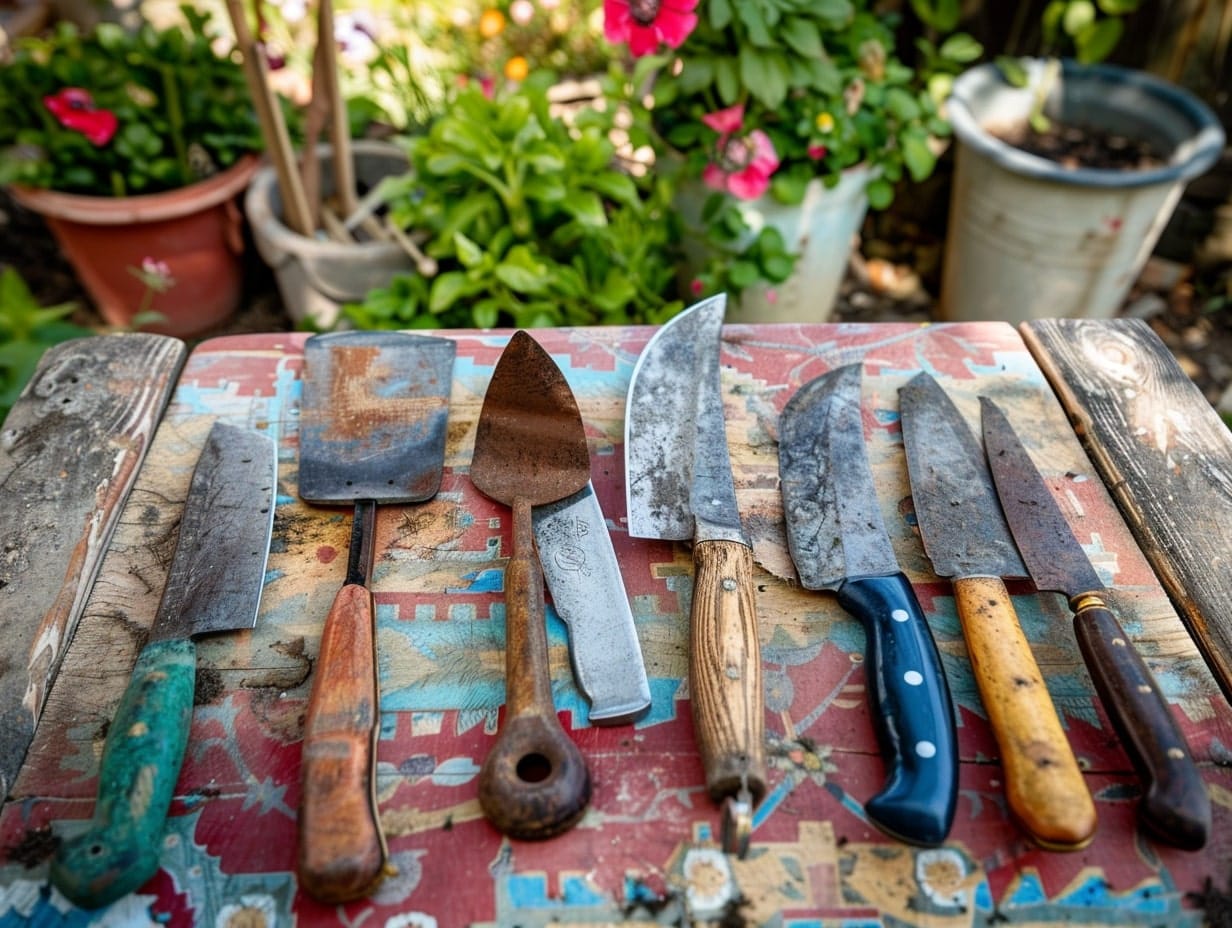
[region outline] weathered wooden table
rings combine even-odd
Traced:
[[[725,857],[716,847],[718,812],[705,795],[688,706],[686,648],[691,559],[685,546],[631,539],[625,529],[622,441],[625,394],[633,366],[651,328],[534,331],[565,372],[587,423],[593,476],[633,608],[653,694],[652,712],[633,727],[589,728],[585,703],[570,674],[565,626],[548,610],[554,694],[562,722],[588,759],[595,787],[591,806],[576,829],[543,843],[508,841],[482,819],[475,777],[498,728],[503,697],[503,561],[510,542],[510,513],[475,492],[466,474],[484,388],[509,333],[446,332],[458,342],[444,482],[433,502],[380,510],[374,587],[378,608],[382,725],[379,747],[379,807],[396,871],[370,899],[334,909],[297,892],[294,863],[301,724],[323,620],[344,573],[351,510],[309,507],[296,497],[297,441],[303,334],[242,336],[206,341],[191,354],[122,516],[21,772],[0,815],[0,928],[22,924],[377,925],[718,924],[782,925],[1201,924],[1196,894],[1225,886],[1232,869],[1232,710],[1019,334],[1005,324],[728,326],[722,338],[727,424],[739,499],[755,544],[771,792],[758,809],[748,858]],[[1084,852],[1054,854],[1034,848],[1008,819],[996,747],[974,684],[948,583],[932,575],[915,532],[898,422],[896,389],[921,368],[936,375],[974,423],[977,392],[990,393],[1026,431],[1131,636],[1157,676],[1204,770],[1216,819],[1206,849],[1187,853],[1148,840],[1134,826],[1139,786],[1094,693],[1060,597],[1011,580],[1014,603],[1097,803],[1100,831]],[[203,641],[191,740],[163,843],[161,871],[140,891],[95,914],[75,909],[46,884],[52,839],[91,815],[102,739],[159,600],[191,468],[209,426],[217,418],[270,433],[280,448],[280,493],[261,613],[255,630]],[[776,455],[776,415],[799,385],[832,367],[863,359],[869,448],[885,521],[938,642],[958,710],[962,770],[957,819],[945,846],[927,851],[898,843],[871,827],[860,805],[884,779],[864,691],[863,632],[832,597],[796,587],[783,533]]]

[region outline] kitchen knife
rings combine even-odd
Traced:
[[[752,552],[740,520],[726,439],[719,360],[726,296],[721,294],[701,301],[669,321],[655,333],[636,362],[627,399],[625,437],[628,524],[631,537],[693,541],[694,576],[690,623],[689,672],[694,721],[709,795],[724,804],[724,845],[729,851],[744,852],[751,823],[752,808],[766,791],[763,737],[764,697],[753,583]]]
[[[1106,588],[1083,550],[1051,492],[1002,410],[988,398],[980,397],[982,429],[989,466],[1007,521],[1037,589],[1064,594],[1072,611],[1075,634],[1096,689],[1146,791],[1138,812],[1141,823],[1157,839],[1192,851],[1204,847],[1210,827],[1211,809],[1205,785],[1182,733],[1150,671],[1102,597]]]
[[[937,575],[952,579],[957,608],[978,688],[1001,753],[1010,812],[1038,845],[1051,850],[1076,850],[1086,846],[1094,836],[1096,817],[1094,804],[1002,579],[1027,575],[1003,517],[980,443],[944,390],[924,371],[900,389],[900,414],[913,502],[923,545]]]
[[[957,799],[958,763],[954,708],[936,645],[910,583],[900,569],[882,519],[865,446],[861,408],[861,364],[852,364],[824,374],[803,385],[787,404],[779,421],[779,466],[789,549],[801,583],[806,589],[835,591],[839,604],[864,625],[867,639],[870,704],[874,726],[889,768],[885,786],[864,805],[871,820],[892,836],[914,844],[932,846],[943,843],[952,823]]]
[[[275,443],[263,434],[217,421],[209,433],[193,473],[174,556],[153,625],[109,729],[102,753],[94,817],[85,832],[63,840],[51,865],[51,882],[72,902],[87,909],[101,907],[140,887],[157,871],[164,824],[186,748],[192,715],[196,665],[195,636],[255,626],[271,535],[277,477]]]
[[[536,547],[555,611],[568,627],[570,659],[575,681],[590,702],[588,718],[593,725],[610,726],[632,723],[647,713],[651,706],[651,694],[634,620],[606,522],[593,488],[589,483],[582,490],[559,501],[533,507],[532,512]]]

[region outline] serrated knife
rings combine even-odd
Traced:
[[[865,802],[865,811],[873,822],[893,836],[917,845],[934,846],[944,841],[953,822],[958,788],[958,759],[954,709],[937,647],[910,583],[900,569],[883,522],[866,452],[861,409],[861,364],[852,364],[819,376],[801,387],[787,404],[779,422],[779,466],[789,549],[801,583],[806,589],[835,591],[839,605],[863,624],[866,633],[868,685],[872,719],[889,770],[882,791]]]
[[[253,627],[256,623],[272,526],[277,476],[274,442],[261,433],[219,422],[212,427],[194,470],[174,555],[155,620],[107,734],[101,759],[95,812],[87,830],[62,841],[50,868],[51,881],[68,899],[85,908],[99,908],[142,886],[158,869],[163,829],[189,736],[196,675],[196,636]]]
[[[900,414],[913,502],[924,549],[937,576],[950,578],[975,679],[1000,751],[1010,812],[1033,841],[1048,850],[1079,850],[1091,842],[1097,825],[1095,806],[1002,578],[1026,576],[1026,571],[1004,519],[980,443],[946,392],[924,371],[900,388]]]
[[[1103,597],[1106,590],[1052,494],[1003,411],[987,397],[980,397],[983,438],[989,465],[1005,516],[1037,589],[1064,594],[1073,614],[1073,625],[1080,649],[1102,702],[1146,790],[1138,811],[1141,824],[1157,839],[1191,851],[1204,847],[1211,825],[1211,808],[1205,785],[1181,731],[1152,675]]]

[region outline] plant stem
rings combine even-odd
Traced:
[[[191,184],[195,179],[191,174],[184,137],[184,121],[179,89],[175,73],[170,65],[160,63],[159,68],[163,83],[167,114],[171,129],[171,138],[180,170],[183,185]]]

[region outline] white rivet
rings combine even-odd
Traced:
[[[897,622],[905,622],[909,620],[910,616],[906,610],[900,609],[894,609],[891,614],[892,619]]]
[[[927,741],[919,741],[915,746],[916,754],[923,758],[931,758],[936,755],[937,749],[934,743]]]
[[[904,674],[904,681],[911,686],[917,686],[923,683],[923,677],[921,673],[911,669]]]

